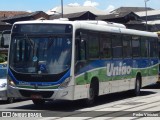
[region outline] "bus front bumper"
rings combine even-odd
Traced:
[[[7,98],[7,90],[2,90],[4,91],[0,91],[0,100],[7,100],[8,96]]]
[[[74,86],[69,86],[64,88],[52,89],[27,89],[16,87],[8,86],[8,90],[7,93],[9,97],[12,97],[24,99],[39,99],[54,100],[72,100],[74,99],[73,95],[74,97],[73,93],[74,95]]]

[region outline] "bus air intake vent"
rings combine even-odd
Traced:
[[[33,91],[23,90],[19,90],[20,94],[25,97],[31,97],[33,95],[39,95],[43,97],[44,98],[49,98],[55,93],[52,91]]]

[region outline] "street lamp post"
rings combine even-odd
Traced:
[[[63,0],[61,0],[61,14],[62,16],[61,17],[63,18]]]
[[[146,31],[148,31],[147,18],[147,2],[150,0],[144,0],[145,4],[146,17]]]

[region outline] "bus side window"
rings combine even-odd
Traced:
[[[112,48],[113,58],[122,58],[122,42],[121,35],[117,34],[114,35],[113,33],[112,38]]]
[[[146,58],[148,57],[148,42],[147,37],[141,37],[141,57]]]
[[[141,56],[140,45],[140,37],[138,36],[132,36],[132,53],[133,57],[140,57]]]
[[[111,47],[111,35],[108,33],[102,33],[104,34],[100,34],[100,47],[101,45],[100,50],[100,54],[101,58],[106,59],[111,58],[111,50],[112,52]]]
[[[131,36],[129,35],[124,35],[122,36],[123,42],[123,58],[131,58],[132,57],[132,53],[131,42]]]
[[[100,54],[98,53],[100,53],[99,50],[99,34],[95,32],[89,32],[88,35],[89,36],[88,39],[87,44],[88,44],[87,48],[88,46],[88,55],[89,59],[99,59]]]
[[[150,39],[149,42],[149,51],[150,49],[149,56],[152,58],[159,56],[158,55],[158,40],[155,40],[155,38],[148,38]]]
[[[76,50],[75,55],[76,53],[75,57],[76,55],[76,61],[75,70],[75,74],[79,72],[79,70],[80,72],[82,68],[86,65],[87,61],[86,62],[87,58],[86,47],[87,43],[86,45],[87,39],[87,34],[83,34],[83,33],[78,31],[76,34]]]
[[[81,38],[81,42],[80,45],[81,43],[80,56],[81,60],[86,60],[86,41],[82,39]]]
[[[85,35],[83,36],[80,31],[77,35],[76,33],[76,59],[77,61],[81,61],[86,60],[86,37]]]

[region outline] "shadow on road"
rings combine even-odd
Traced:
[[[157,83],[150,85],[143,88],[144,89],[160,89],[160,83]]]
[[[32,110],[43,110],[54,111],[65,112],[69,112],[81,109],[88,107],[85,105],[83,100],[69,101],[64,101],[60,100],[62,101],[54,101],[46,102],[45,104],[38,107],[33,104],[24,105],[19,107],[11,107],[8,109],[15,109]],[[123,92],[111,94],[105,95],[98,97],[98,98],[95,104],[93,105],[95,106],[102,105],[104,104],[126,99],[136,97],[133,95],[133,91],[126,91],[128,92]],[[148,86],[144,88],[144,90],[142,91],[140,96],[147,96],[153,94],[157,93],[155,92],[149,91],[148,89],[153,89],[158,88],[156,87],[160,85],[155,84],[154,85]],[[147,90],[148,91],[144,91],[146,88]]]
[[[8,103],[8,101],[4,100],[0,100],[0,105],[6,105],[4,104],[8,105],[6,104],[12,104],[12,103]],[[14,103],[17,103],[23,101],[25,100],[17,99],[12,102]]]

